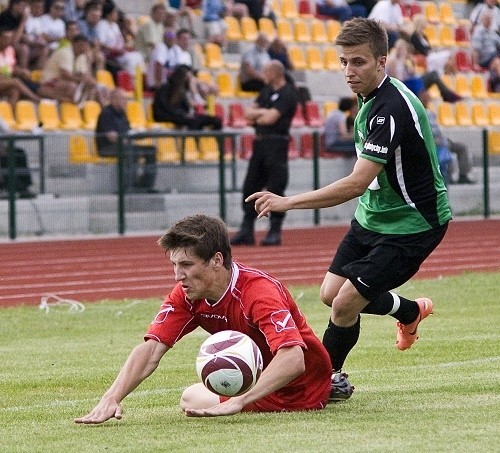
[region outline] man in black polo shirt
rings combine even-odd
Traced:
[[[288,157],[289,131],[292,119],[297,108],[298,98],[295,87],[285,79],[286,70],[279,60],[272,60],[264,66],[264,77],[266,85],[259,94],[255,102],[246,111],[246,118],[254,126],[256,135],[253,146],[253,152],[249,164],[243,188],[243,205],[244,217],[240,230],[231,240],[231,245],[251,245],[255,244],[254,231],[254,225],[257,215],[253,204],[244,201],[249,195],[265,188],[271,192],[283,195],[288,183]],[[281,244],[281,228],[285,213],[277,213],[273,212],[270,216],[270,230],[260,245],[268,246]]]

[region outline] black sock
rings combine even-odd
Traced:
[[[359,315],[357,321],[353,326],[347,327],[340,327],[335,325],[330,319],[329,324],[323,336],[323,344],[329,353],[333,371],[340,371],[344,364],[346,358],[348,354],[358,341],[360,330],[360,318]]]
[[[382,315],[386,315],[388,314],[404,324],[408,324],[415,321],[419,313],[419,308],[415,301],[409,300],[391,292],[385,292],[377,298],[369,303],[362,311],[362,313]]]

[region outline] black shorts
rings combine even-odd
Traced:
[[[421,233],[402,235],[380,234],[363,228],[357,221],[353,219],[350,229],[340,244],[329,268],[329,272],[349,279],[361,295],[368,300],[372,301],[385,292],[398,287],[409,280],[419,269],[421,264],[440,243],[446,232],[448,224]]]

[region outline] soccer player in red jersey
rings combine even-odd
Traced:
[[[229,398],[219,396],[211,392],[200,382],[184,390],[179,403],[187,416],[211,416],[230,415],[245,411],[293,411],[323,409],[328,401],[331,384],[331,365],[328,353],[310,327],[288,291],[278,280],[263,272],[232,261],[230,245],[226,226],[220,219],[203,215],[194,215],[177,222],[159,240],[160,246],[169,252],[177,284],[164,301],[145,336],[145,342],[135,347],[114,382],[96,407],[88,415],[75,419],[76,423],[92,424],[101,423],[113,417],[118,419],[122,417],[121,401],[155,370],[164,354],[184,336],[200,326],[211,334],[224,330],[235,330],[246,334],[254,340],[262,352],[264,369],[256,385],[245,394]]]

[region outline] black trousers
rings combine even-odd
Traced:
[[[19,192],[25,191],[32,183],[31,175],[28,166],[26,152],[20,148],[13,148],[15,170],[14,179],[15,177],[14,186],[16,191]],[[9,187],[8,152],[6,148],[0,150],[0,187],[7,190]]]
[[[288,150],[289,138],[284,136],[280,137],[256,137],[253,144],[253,151],[249,163],[243,189],[243,208],[245,221],[252,222],[256,219],[257,214],[254,208],[254,201],[248,202],[244,202],[245,198],[254,193],[265,189],[278,195],[283,196],[288,183]],[[284,219],[285,213],[273,213],[271,215],[271,219]]]

